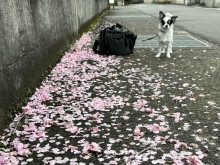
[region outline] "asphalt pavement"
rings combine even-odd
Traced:
[[[219,36],[220,32],[220,23],[219,19],[220,9],[218,8],[209,8],[198,6],[192,6],[165,4],[160,4],[147,3],[143,4],[140,4],[132,6],[134,8],[146,14],[154,17],[158,17],[158,12],[159,10],[172,13],[178,16],[178,21],[176,22],[176,26],[195,35],[196,35],[217,44],[220,44],[220,40]]]
[[[184,18],[184,11],[189,12],[195,8],[176,5],[137,4],[125,6],[116,6],[114,10],[108,11],[98,24],[91,29],[89,34],[85,34],[77,41],[75,46],[66,53],[57,65],[43,82],[41,86],[29,100],[28,104],[23,109],[23,113],[19,114],[11,125],[0,138],[0,164],[63,164],[82,165],[86,164],[93,165],[123,165],[152,164],[181,165],[186,164],[199,165],[203,164],[210,165],[218,165],[220,161],[220,141],[219,136],[220,112],[219,75],[220,51],[219,46],[199,35],[202,31],[198,30],[196,34],[184,27],[181,21],[191,19],[190,15]],[[123,56],[101,56],[93,53],[90,45],[101,29],[117,22],[122,24],[139,36],[157,34],[158,12],[168,10],[178,17],[174,31],[174,35],[187,35],[206,43],[209,47],[175,47],[169,60],[164,54],[159,58],[155,58],[157,47],[135,48],[133,55]],[[202,23],[197,22],[197,26],[204,27]]]

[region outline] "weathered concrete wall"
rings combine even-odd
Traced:
[[[220,8],[220,0],[215,0],[214,7],[219,8]]]
[[[215,0],[206,0],[205,2],[205,6],[208,7],[212,8],[213,7],[214,7]]]
[[[42,79],[42,75],[48,68],[48,66],[53,65],[58,58],[58,52],[66,46],[68,42],[72,41],[77,38],[78,35],[81,30],[88,25],[94,17],[108,7],[108,0],[1,0],[0,7],[0,115],[0,131],[6,126],[7,122],[6,117],[8,113],[8,107],[18,104],[24,97],[28,89],[32,89],[38,86]]]
[[[216,8],[220,8],[220,0],[201,0],[200,3],[206,3],[205,4],[205,6],[210,8],[214,8],[212,7]],[[203,2],[201,2],[201,1],[202,1]]]

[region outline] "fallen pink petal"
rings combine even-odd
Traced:
[[[59,164],[82,165],[146,165],[154,164],[163,165],[167,164],[178,165],[193,165],[218,164],[220,160],[219,128],[220,122],[220,103],[218,98],[219,88],[219,49],[217,45],[211,44],[205,40],[210,47],[197,48],[178,47],[174,41],[172,57],[167,59],[166,54],[161,54],[161,58],[155,58],[157,50],[154,46],[159,39],[141,41],[150,35],[158,33],[157,25],[159,19],[154,17],[158,7],[166,9],[171,9],[169,4],[146,3],[128,4],[126,0],[124,6],[120,6],[119,0],[116,9],[106,10],[106,13],[100,13],[99,23],[95,25],[87,32],[83,33],[63,55],[59,61],[44,78],[32,94],[22,106],[19,112],[13,115],[14,119],[3,132],[0,136],[0,165],[24,165],[39,164],[52,165]],[[116,22],[122,23],[137,35],[136,46],[144,46],[140,48],[135,47],[132,55],[98,55],[92,50],[93,42],[98,39],[100,30],[113,26]],[[186,18],[182,12],[175,12],[172,7],[173,14],[179,14],[174,31],[174,39],[181,37],[189,37],[191,33],[178,28],[181,24],[194,22],[196,14]],[[46,16],[42,12],[42,17],[34,17],[35,13],[30,14],[31,22],[27,16],[23,18],[31,23],[34,19],[40,22],[49,14],[52,18],[54,6],[46,6],[49,10]],[[81,13],[91,14],[84,6],[77,9],[80,13],[75,24],[71,28],[77,27],[82,20]],[[52,33],[52,29],[48,29],[49,23],[55,28],[56,21],[48,20],[42,28]],[[206,11],[211,15],[218,12],[214,7],[209,10],[202,7],[197,9],[202,13]],[[60,13],[65,16],[72,12],[76,12],[75,7],[71,10],[63,10],[59,8]],[[18,29],[20,40],[24,39],[25,27]],[[59,43],[59,36],[62,32],[61,28],[59,33],[53,39]],[[151,48],[145,47],[149,42],[155,42]],[[19,9],[14,15],[22,15],[23,10]],[[176,5],[174,9],[180,11],[181,5]],[[63,19],[63,28],[68,27]],[[38,48],[29,47],[34,51],[38,51]],[[21,58],[29,60],[29,55]],[[192,6],[185,6],[184,11]],[[28,3],[24,7],[31,8]],[[53,41],[45,38],[45,42]],[[97,4],[97,10],[101,7]],[[18,40],[11,38],[13,42]],[[118,32],[111,35],[119,34]]]
[[[136,127],[134,131],[134,135],[137,136],[143,136],[144,133],[142,132],[141,131],[139,127]]]

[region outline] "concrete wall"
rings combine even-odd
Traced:
[[[214,8],[212,7],[216,8],[220,8],[220,0],[183,0],[185,1],[185,5],[197,4],[201,4],[199,5],[203,6],[210,8]]]
[[[216,8],[220,8],[220,0],[205,0],[205,6],[207,7],[214,8],[212,7]]]
[[[99,14],[108,7],[108,0],[1,0],[0,7],[0,115],[0,131],[8,124],[6,118],[9,113],[10,106],[16,106],[26,96],[28,89],[34,89],[39,85],[42,80],[42,76],[51,64],[53,66],[59,57],[58,54],[67,44],[67,43],[76,39],[80,31],[88,25],[97,14]]]
[[[208,7],[212,8],[213,7],[214,7],[215,0],[206,0],[205,2],[205,6]]]
[[[219,8],[220,8],[220,0],[215,0],[214,7]]]
[[[153,2],[153,0],[144,0],[144,3]]]
[[[180,4],[184,4],[184,0],[172,0],[171,2],[173,3]]]

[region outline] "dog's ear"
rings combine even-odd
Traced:
[[[174,24],[176,20],[177,17],[178,19],[178,16],[172,16],[171,19]]]
[[[159,19],[162,20],[165,16],[165,15],[161,10],[159,13]]]

